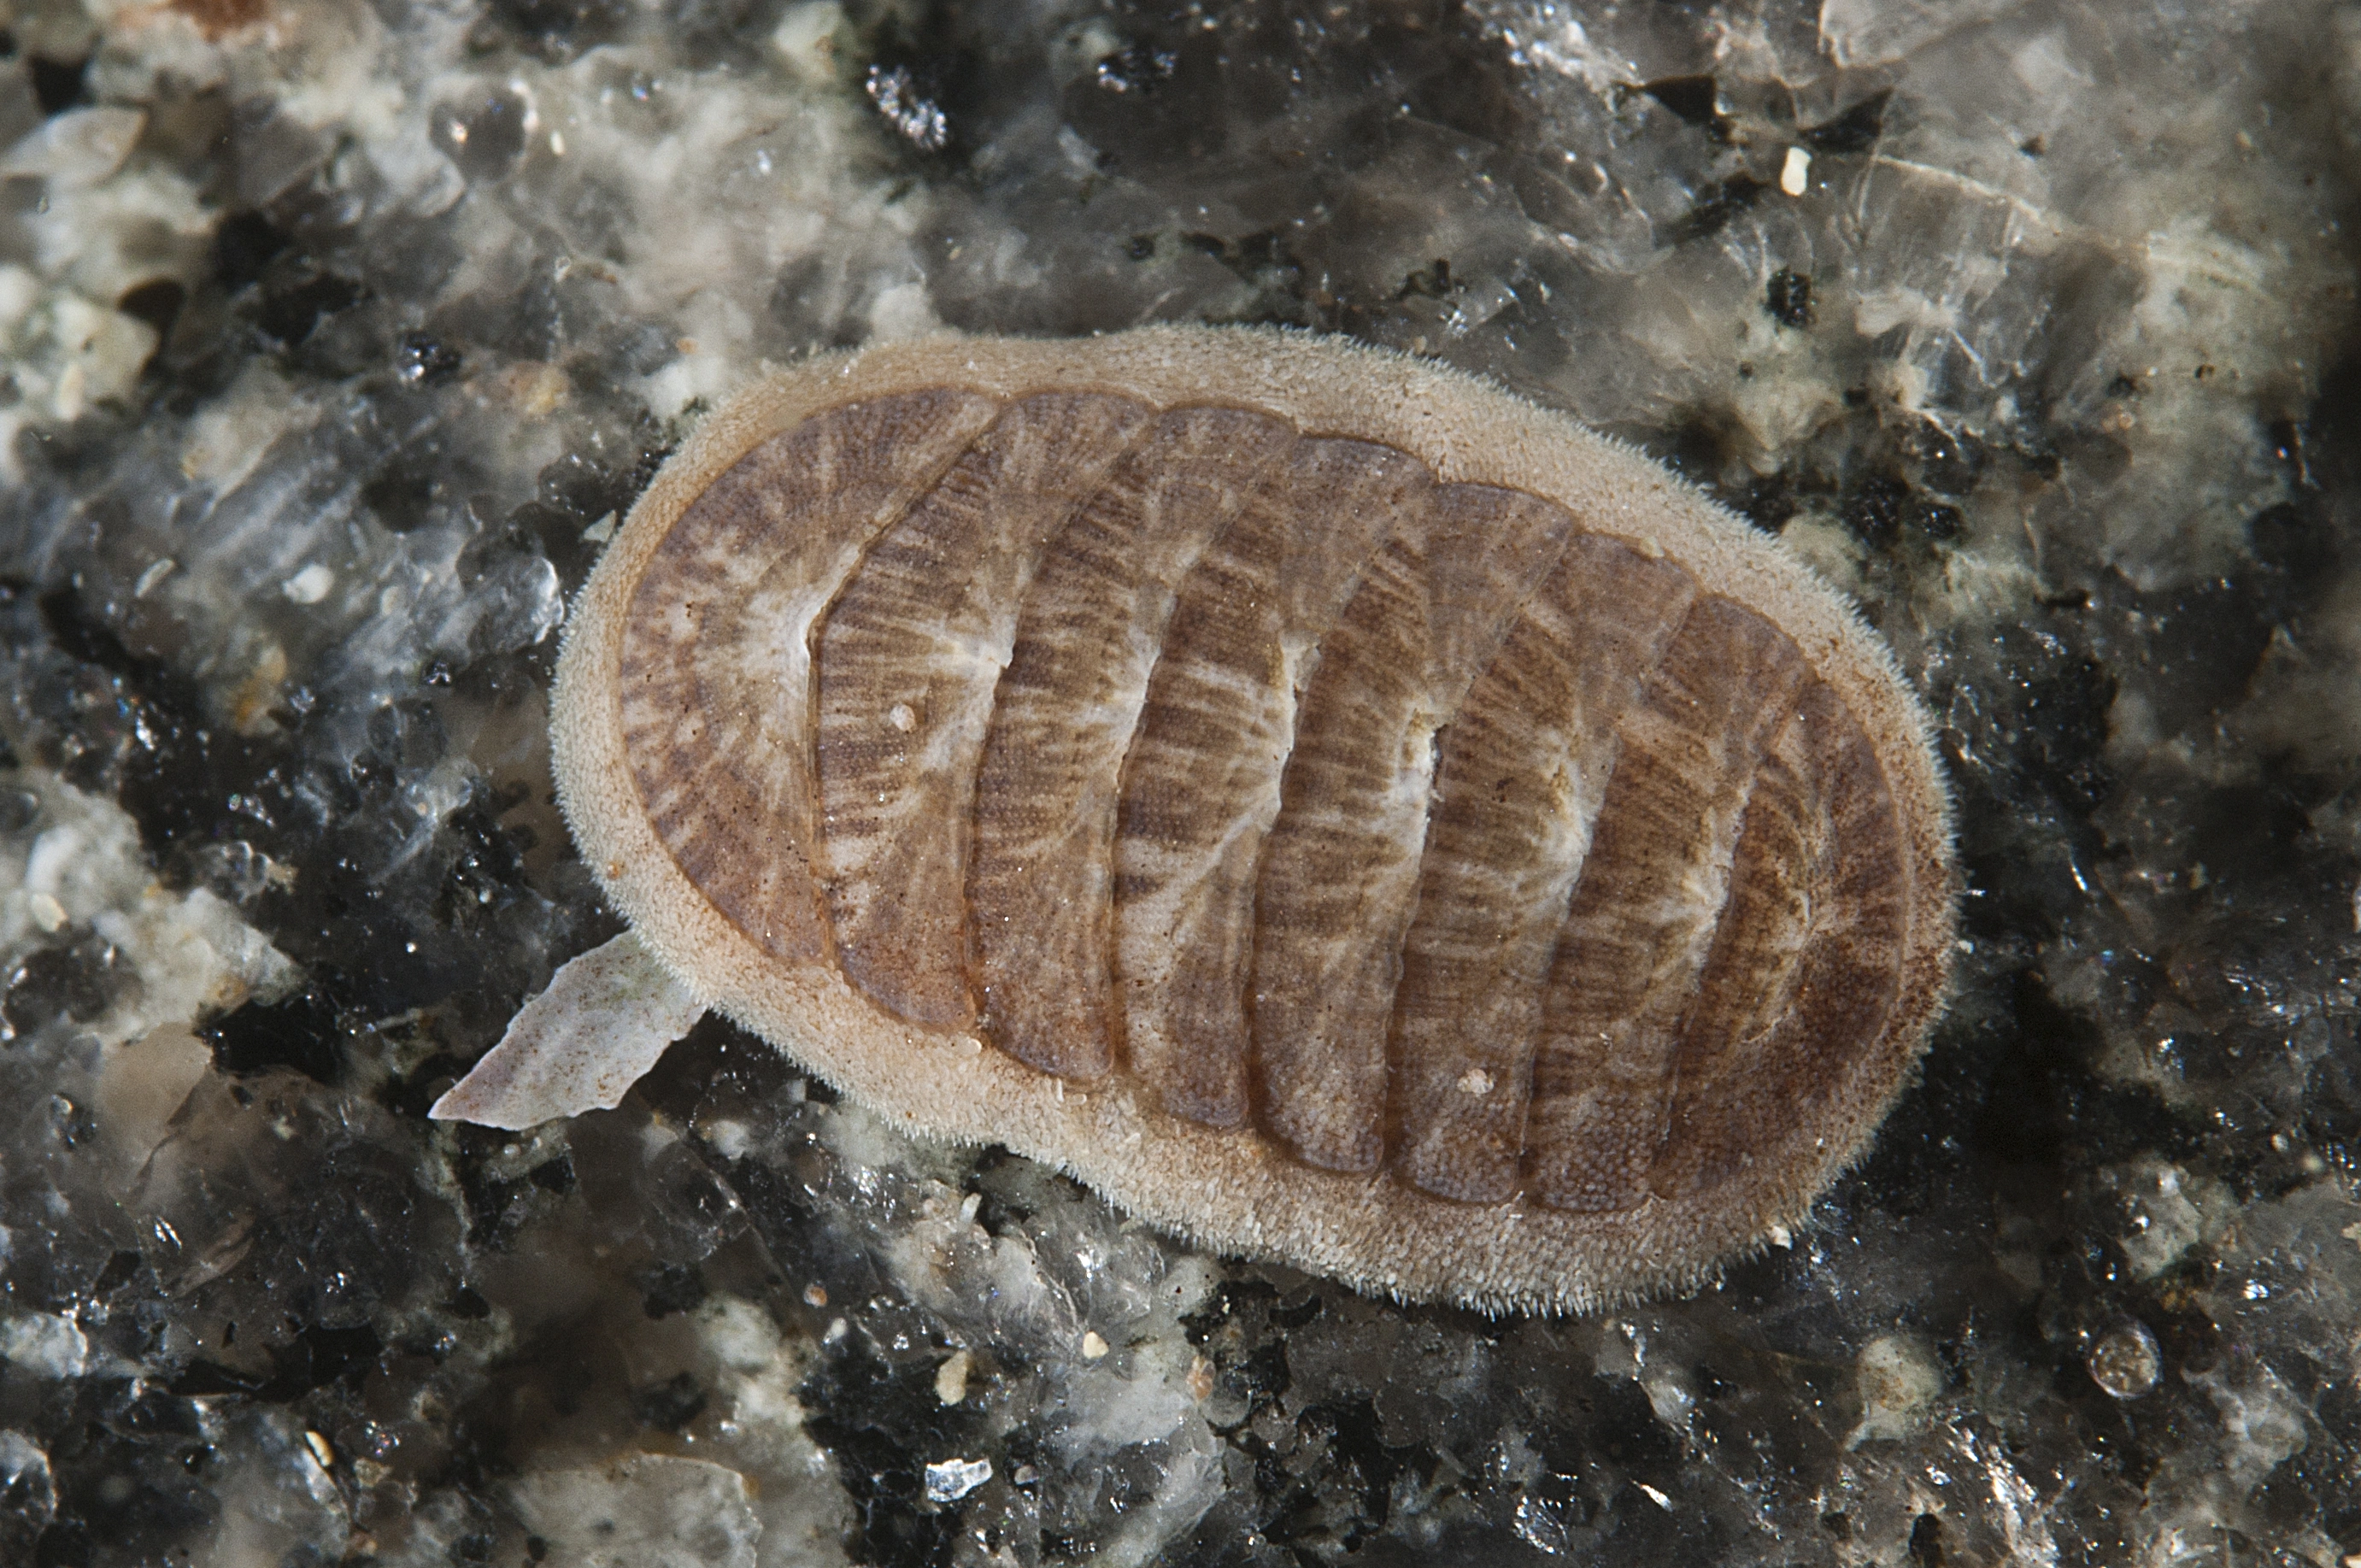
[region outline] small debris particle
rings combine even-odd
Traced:
[[[989,1459],[951,1459],[925,1466],[925,1489],[928,1501],[938,1504],[954,1502],[971,1493],[991,1478],[993,1472]]]
[[[935,1381],[935,1392],[940,1403],[947,1407],[960,1405],[966,1397],[972,1357],[967,1350],[959,1350],[939,1365]]]
[[[303,1434],[304,1442],[312,1456],[322,1470],[333,1468],[335,1457],[334,1449],[326,1437],[316,1430],[306,1430]]]
[[[1782,325],[1800,330],[1810,325],[1813,319],[1811,281],[1808,277],[1791,269],[1783,268],[1773,274],[1766,287],[1764,311]]]
[[[1093,69],[1097,86],[1115,94],[1137,93],[1144,96],[1176,74],[1179,61],[1175,53],[1132,43],[1100,59]]]
[[[921,151],[941,151],[950,137],[948,119],[938,104],[925,94],[906,67],[897,65],[888,69],[873,63],[868,69],[865,90],[883,117]]]
[[[2133,1321],[2111,1331],[2101,1338],[2089,1357],[2088,1366],[2094,1382],[2110,1396],[2120,1400],[2136,1399],[2155,1389],[2162,1371],[2159,1349],[2152,1332],[2143,1324]]]
[[[405,385],[438,386],[446,383],[457,376],[463,362],[458,352],[425,333],[405,333],[397,345],[394,361],[396,376]]]
[[[828,1293],[823,1286],[816,1283],[807,1286],[801,1294],[806,1304],[816,1309],[827,1307],[829,1299]]]
[[[313,562],[290,578],[282,586],[282,591],[288,599],[299,605],[312,605],[321,602],[333,588],[335,578],[334,571],[324,565]]]
[[[1094,1331],[1086,1331],[1081,1342],[1081,1353],[1084,1359],[1094,1361],[1103,1358],[1109,1353],[1110,1347],[1107,1342]]]
[[[1811,154],[1800,147],[1789,147],[1784,157],[1779,181],[1781,191],[1790,197],[1801,197],[1807,189]]]

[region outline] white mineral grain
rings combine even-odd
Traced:
[[[309,399],[277,368],[264,360],[248,364],[235,381],[196,412],[181,430],[176,466],[182,476],[217,496],[236,492],[266,457],[286,458],[287,449],[273,452],[273,442],[300,434],[315,418]]]
[[[702,1305],[694,1315],[695,1327],[711,1367],[710,1384],[718,1408],[717,1454],[750,1478],[749,1498],[762,1527],[756,1545],[756,1568],[812,1568],[842,1561],[847,1511],[845,1496],[831,1478],[831,1458],[805,1430],[806,1412],[796,1390],[809,1374],[816,1347],[806,1336],[783,1332],[763,1306],[733,1295],[718,1295]]]
[[[1097,1558],[1114,1568],[1134,1568],[1162,1560],[1173,1543],[1182,1540],[1233,1484],[1224,1461],[1224,1444],[1208,1431],[1185,1443],[1175,1443],[1165,1451],[1154,1491],[1143,1503],[1113,1521]]]
[[[148,1157],[166,1136],[170,1119],[214,1066],[211,1047],[192,1033],[188,1021],[160,1022],[141,1035],[104,1047],[100,1055],[93,1103],[113,1168],[107,1179],[119,1195],[128,1196]]]
[[[21,1431],[0,1428],[0,1487],[20,1502],[29,1517],[38,1519],[55,1507],[54,1483],[47,1454]]]
[[[113,801],[86,794],[51,775],[18,775],[43,803],[38,830],[28,841],[0,845],[0,973],[16,962],[44,937],[68,924],[85,927],[117,949],[120,960],[137,978],[104,1014],[82,1025],[102,1047],[116,1047],[160,1025],[187,1025],[207,1011],[231,1007],[251,996],[275,997],[297,978],[294,967],[230,906],[205,888],[170,893],[157,882],[146,862],[135,821]]]
[[[159,341],[154,327],[72,291],[59,289],[47,291],[19,322],[7,345],[16,385],[25,402],[18,409],[60,422],[72,421],[95,405],[123,399]]]
[[[1202,1425],[1190,1377],[1194,1354],[1184,1340],[1176,1337],[1136,1347],[1123,1366],[1098,1360],[1074,1368],[1066,1380],[1075,1418],[1056,1434],[1052,1446],[1071,1465],[1104,1458],[1121,1449],[1182,1439],[1184,1447],[1195,1432],[1183,1434],[1184,1424]]]
[[[1862,1415],[1846,1442],[1854,1449],[1866,1442],[1901,1440],[1925,1429],[1931,1417],[1933,1405],[1947,1386],[1943,1371],[1929,1347],[1913,1334],[1883,1335],[1863,1347],[1855,1361],[1856,1388]]]
[[[0,1357],[38,1376],[58,1381],[81,1376],[88,1364],[90,1348],[84,1334],[71,1319],[56,1314],[38,1311],[20,1311],[0,1318]]]
[[[2216,1179],[2193,1175],[2177,1164],[2150,1157],[2103,1173],[2102,1180],[2118,1195],[2123,1206],[2123,1227],[2115,1237],[2136,1278],[2155,1278],[2177,1264],[2193,1248],[2211,1242],[2227,1223],[2234,1201]]]
[[[226,1413],[217,1423],[216,1436],[226,1454],[214,1481],[220,1513],[190,1561],[192,1568],[278,1568],[290,1562],[334,1561],[342,1557],[351,1538],[351,1519],[336,1480],[319,1464],[300,1422],[284,1411],[244,1409]]]
[[[290,601],[298,605],[315,605],[327,597],[336,582],[334,569],[322,563],[313,563],[303,567],[282,583],[281,591]]]
[[[853,41],[848,38],[845,14],[838,0],[803,0],[784,9],[770,38],[780,56],[799,76],[816,85],[830,84],[839,68],[840,50]]]
[[[57,187],[91,185],[107,178],[122,166],[145,126],[147,115],[137,109],[111,105],[97,105],[53,115],[0,155],[0,178],[37,178]]]
[[[734,1470],[698,1459],[638,1453],[607,1464],[529,1474],[514,1483],[510,1494],[526,1527],[546,1542],[551,1557],[574,1568],[759,1568],[758,1544],[763,1530],[744,1477]]]

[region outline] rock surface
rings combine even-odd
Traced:
[[[823,0],[19,1],[0,29],[0,1561],[42,1564],[722,1561],[736,1563],[2342,1563],[2361,1555],[2361,597],[2351,175],[2361,131],[2361,26],[2325,0],[1613,5],[841,5]],[[1488,1319],[1362,1299],[1319,1280],[1191,1254],[1025,1161],[910,1144],[708,1020],[615,1110],[509,1135],[424,1116],[558,965],[616,934],[549,803],[544,696],[565,599],[665,451],[761,360],[935,329],[1073,334],[1154,320],[1264,321],[1339,331],[1477,369],[1644,445],[1792,543],[1863,604],[1938,716],[1971,880],[1957,999],[1916,1088],[1808,1227],[1701,1294],[1597,1320]]]

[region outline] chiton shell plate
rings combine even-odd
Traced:
[[[1955,896],[1946,795],[1923,716],[1886,652],[1840,599],[1784,552],[1643,457],[1469,377],[1337,340],[1199,327],[1061,343],[936,338],[814,361],[766,379],[711,417],[655,478],[581,593],[559,664],[553,737],[560,797],[583,854],[643,941],[691,990],[860,1102],[924,1135],[996,1143],[1060,1167],[1148,1220],[1216,1248],[1274,1258],[1405,1298],[1566,1310],[1694,1282],[1806,1212],[1868,1141],[1920,1052],[1944,992]]]

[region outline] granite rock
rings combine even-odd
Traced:
[[[1380,4],[646,0],[15,0],[0,13],[0,1560],[16,1563],[2343,1563],[2361,1559],[2361,598],[2352,168],[2361,146],[2361,24],[2327,0]],[[429,1124],[423,1113],[563,962],[615,935],[549,798],[544,696],[566,597],[681,433],[762,362],[928,330],[1077,334],[1164,319],[1260,322],[1344,333],[1478,370],[1643,446],[1794,545],[1863,605],[1938,717],[1970,880],[1956,1004],[1877,1148],[1798,1232],[1697,1295],[1587,1320],[1499,1319],[1368,1300],[1279,1268],[1195,1255],[1026,1161],[912,1144],[716,1020],[700,1025],[619,1108],[513,1134]]]

